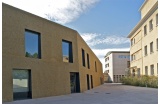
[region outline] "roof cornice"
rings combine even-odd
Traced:
[[[109,51],[105,56],[104,58],[111,54],[112,53],[130,53],[130,51]]]
[[[145,0],[139,9],[140,12],[144,6],[147,2],[149,0]]]

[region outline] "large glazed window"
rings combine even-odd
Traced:
[[[41,58],[41,49],[40,38],[40,34],[39,33],[28,30],[25,30],[25,55],[26,57],[35,58]]]
[[[73,59],[72,48],[72,42],[66,41],[67,40],[62,40],[62,44],[63,58],[63,62],[68,62],[73,63]]]

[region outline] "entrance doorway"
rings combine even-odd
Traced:
[[[70,81],[71,93],[79,93],[80,91],[80,84],[79,77],[79,73],[71,72],[70,75]]]
[[[17,100],[28,99],[32,98],[31,85],[31,71],[29,70],[18,69],[14,69],[12,75],[13,73],[13,100]]]
[[[90,86],[89,75],[87,73],[87,89],[90,90]]]
[[[91,81],[91,88],[93,88],[93,80],[92,75],[90,75]]]

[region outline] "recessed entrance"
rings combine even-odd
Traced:
[[[87,89],[90,90],[90,86],[89,75],[87,73]]]
[[[14,69],[13,72],[13,100],[17,100],[28,99],[32,98],[31,85],[31,71],[29,70],[18,69]]]
[[[80,91],[80,84],[79,77],[79,73],[71,72],[70,75],[70,81],[71,93],[79,93]]]
[[[91,81],[91,88],[93,88],[93,80],[92,75],[90,75]]]

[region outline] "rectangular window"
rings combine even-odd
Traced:
[[[153,51],[153,42],[151,42],[150,45],[150,53],[154,52]]]
[[[138,68],[137,71],[137,76],[140,76],[140,68]]]
[[[25,57],[35,58],[39,58],[40,60],[41,56],[41,44],[40,37],[40,33],[34,32],[29,30],[25,30]]]
[[[133,55],[131,55],[131,61],[133,61]]]
[[[106,57],[105,62],[107,62],[107,58]]]
[[[67,40],[62,40],[62,44],[63,58],[63,62],[68,62],[73,63],[73,59],[72,48],[72,42],[66,41]]]
[[[135,37],[134,39],[134,45],[135,43]]]
[[[146,57],[147,53],[147,44],[144,48],[144,54]]]
[[[148,75],[148,66],[145,66],[145,75]]]
[[[144,28],[144,35],[147,35],[147,25],[145,25]]]
[[[154,65],[151,65],[150,68],[151,75],[154,75]]]
[[[107,68],[107,64],[105,64],[105,68]]]
[[[127,68],[131,67],[130,66],[130,61],[127,61]]]
[[[131,47],[133,44],[133,39],[131,39]]]
[[[150,20],[149,23],[149,27],[150,31],[153,30],[153,22],[152,24],[153,20]]]
[[[85,68],[85,52],[82,48],[82,64]]]
[[[156,47],[158,51],[158,37],[156,40]]]
[[[136,60],[136,56],[134,54],[133,56],[133,60]]]
[[[157,64],[157,76],[158,74],[158,62]]]
[[[156,14],[156,25],[158,25],[158,14]]]
[[[90,69],[90,63],[89,58],[89,54],[87,52],[87,59],[88,69]]]
[[[95,70],[97,73],[97,65],[95,60]]]

